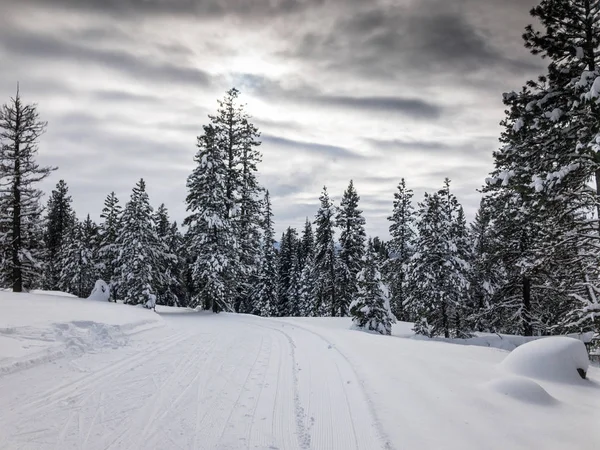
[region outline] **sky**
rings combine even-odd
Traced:
[[[396,187],[402,176],[415,194],[415,204],[427,192],[438,190],[447,176],[452,180],[452,188],[471,219],[481,199],[477,190],[493,167],[492,153],[497,147],[503,113],[502,93],[517,89],[543,71],[543,61],[527,53],[520,38],[536,0],[67,0],[0,0],[0,104],[9,101],[19,81],[22,100],[37,103],[41,118],[49,124],[40,142],[39,163],[60,167],[41,187],[48,193],[61,178],[67,181],[78,216],[98,219],[105,196],[114,190],[124,205],[134,184],[141,177],[145,178],[152,205],[167,204],[172,219],[182,221],[185,216],[186,179],[194,166],[195,140],[229,87],[240,89],[240,99],[262,133],[260,181],[271,192],[277,233],[290,226],[301,228],[307,216],[313,220],[324,184],[337,205],[351,178],[360,196],[369,235],[388,238],[388,221]]]

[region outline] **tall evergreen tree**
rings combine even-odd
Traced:
[[[116,243],[120,230],[122,209],[119,204],[119,200],[114,192],[111,192],[105,200],[103,208],[100,217],[102,220],[99,230],[99,240],[98,259],[101,278],[109,285],[110,291],[110,298],[116,301],[118,297],[118,283],[117,262],[119,254],[119,249]]]
[[[44,287],[48,290],[57,290],[59,287],[59,282],[61,275],[61,262],[60,262],[62,246],[67,234],[73,226],[75,221],[75,216],[71,206],[72,202],[72,198],[68,193],[68,187],[64,180],[60,180],[57,184],[55,189],[51,193],[46,210],[46,224],[44,236],[46,251],[46,264],[44,278]]]
[[[292,300],[289,295],[291,290],[294,279],[294,262],[297,257],[297,233],[294,228],[288,227],[286,231],[282,234],[278,255],[278,277],[277,284],[278,298],[277,315],[282,316],[290,316],[297,306],[293,304]]]
[[[391,238],[389,245],[391,254],[390,260],[386,265],[384,272],[390,284],[391,306],[392,311],[399,320],[411,320],[403,307],[410,289],[410,280],[408,276],[408,265],[414,251],[415,231],[415,223],[414,210],[412,205],[413,191],[407,188],[405,179],[402,178],[394,195],[393,210],[392,214],[388,219],[391,223],[389,227]]]
[[[244,110],[244,106],[238,103],[239,91],[233,88],[228,91],[223,99],[218,101],[219,107],[217,113],[209,116],[214,134],[214,142],[225,167],[222,175],[225,191],[224,200],[227,206],[226,213],[238,250],[230,254],[228,258],[236,258],[235,262],[231,261],[228,269],[230,277],[229,283],[234,292],[233,307],[238,311],[241,304],[245,302],[251,290],[251,280],[255,271],[259,254],[258,241],[258,226],[260,214],[259,202],[261,190],[256,177],[257,168],[262,156],[256,147],[260,146],[258,129],[251,123],[251,118]]]
[[[61,291],[71,293],[81,298],[87,297],[91,292],[98,277],[98,267],[96,263],[96,255],[98,232],[98,227],[88,216],[84,222],[74,221],[69,227],[59,254],[60,268],[60,273],[58,286]]]
[[[468,264],[465,260],[466,248],[466,228],[461,208],[456,199],[449,191],[449,180],[446,180],[444,188],[432,195],[426,193],[424,200],[419,206],[418,237],[416,250],[411,259],[409,275],[414,283],[405,304],[416,321],[414,330],[418,333],[430,336],[443,335],[447,337],[460,337],[466,335],[463,303],[466,297],[468,284]]]
[[[215,312],[233,310],[233,301],[236,293],[234,279],[239,272],[235,267],[236,261],[237,243],[230,213],[230,206],[227,181],[228,166],[224,160],[219,147],[218,134],[212,125],[204,126],[204,134],[198,137],[198,151],[195,157],[197,166],[187,180],[188,194],[186,201],[189,214],[184,223],[188,228],[188,245],[193,259],[191,269],[194,287],[194,293],[191,300],[191,307],[203,305],[205,309],[211,309]]]
[[[2,268],[4,284],[10,284],[14,292],[21,292],[25,288],[30,288],[40,283],[43,270],[43,236],[40,229],[40,222],[42,209],[40,203],[42,192],[36,188],[37,183],[49,176],[53,168],[39,166],[35,160],[37,155],[39,138],[44,133],[47,123],[40,120],[36,104],[23,104],[18,88],[16,96],[0,108],[0,229],[3,233],[0,237],[0,246],[5,260]]]
[[[368,249],[364,258],[364,262],[363,267],[358,275],[358,290],[354,300],[351,304],[350,309],[354,324],[358,327],[377,332],[386,335],[390,335],[392,326],[396,321],[390,309],[389,300],[386,292],[387,290],[382,284],[382,278],[377,266],[377,257],[371,241],[369,241]]]
[[[358,282],[357,277],[362,268],[362,263],[365,250],[366,235],[365,230],[365,220],[358,205],[360,199],[351,180],[348,187],[344,193],[337,213],[336,224],[340,231],[340,249],[337,261],[337,274],[336,278],[337,290],[335,309],[335,315],[348,316],[350,304],[358,292]]]
[[[164,204],[161,204],[153,216],[153,224],[159,241],[164,251],[159,255],[160,259],[157,272],[155,289],[157,297],[157,304],[169,306],[179,306],[183,300],[179,297],[182,295],[181,279],[181,264],[177,255],[180,244],[180,236],[176,224],[172,224],[169,218],[168,211]]]
[[[129,201],[126,205],[121,220],[121,228],[115,244],[119,250],[117,266],[119,294],[126,304],[141,304],[151,307],[156,304],[156,295],[157,275],[160,269],[165,250],[157,235],[152,222],[152,216],[153,210],[150,204],[144,180],[140,179],[134,187]]]
[[[315,274],[314,265],[314,251],[315,253],[314,235],[312,229],[312,224],[307,217],[299,244],[298,259],[300,275],[298,281],[299,286],[297,291],[298,301],[298,315],[308,317],[312,316],[316,314],[315,285],[314,278]]]
[[[315,236],[315,252],[313,269],[315,306],[315,314],[319,316],[335,316],[336,310],[336,292],[335,279],[336,257],[334,238],[334,220],[335,212],[333,204],[330,200],[326,187],[324,187],[320,199],[320,207],[316,215],[315,222],[316,229]]]
[[[273,315],[277,308],[278,303],[277,294],[277,264],[275,250],[275,246],[273,216],[269,192],[266,191],[263,205],[263,218],[262,223],[263,231],[261,243],[262,251],[257,282],[253,295],[253,313],[258,315],[267,317]]]

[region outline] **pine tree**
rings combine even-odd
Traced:
[[[411,320],[404,308],[404,303],[407,298],[410,287],[410,280],[408,276],[408,264],[414,251],[415,231],[415,219],[412,203],[413,191],[407,188],[405,179],[402,178],[394,195],[393,210],[392,214],[388,219],[391,223],[389,230],[391,237],[390,246],[391,258],[385,267],[384,272],[390,284],[391,306],[392,311],[399,320]]]
[[[337,213],[336,224],[340,231],[340,249],[337,261],[337,272],[336,277],[337,291],[335,309],[337,313],[333,315],[348,316],[350,304],[358,292],[358,282],[357,277],[362,268],[362,262],[365,250],[366,235],[365,230],[365,220],[358,205],[360,199],[351,180],[348,187],[344,193]]]
[[[61,291],[71,293],[81,298],[87,297],[91,292],[98,277],[98,267],[96,263],[96,253],[98,233],[98,227],[88,216],[84,222],[80,222],[75,219],[68,230],[59,254],[60,268],[60,273],[58,285]]]
[[[278,303],[276,310],[277,316],[290,316],[297,306],[293,304],[289,294],[292,287],[294,273],[294,261],[297,256],[297,231],[293,228],[289,227],[282,235],[278,256],[278,276],[277,281]]]
[[[253,313],[266,317],[273,315],[278,305],[277,292],[277,266],[275,248],[273,217],[269,193],[267,190],[263,203],[264,207],[262,224],[263,228],[263,235],[261,243],[262,248],[262,252],[257,284],[254,291],[253,298]]]
[[[334,207],[330,200],[326,187],[324,187],[320,199],[320,207],[316,215],[315,222],[316,229],[315,236],[315,252],[313,269],[315,306],[315,314],[319,316],[334,316],[336,312],[336,293],[335,278],[336,258],[334,240]]]
[[[251,290],[252,278],[255,271],[259,254],[258,241],[258,232],[260,212],[259,202],[261,190],[256,177],[257,168],[262,156],[256,147],[260,146],[258,129],[251,123],[251,118],[244,110],[244,106],[238,104],[239,91],[233,87],[226,94],[223,100],[218,101],[219,107],[217,113],[209,116],[214,134],[215,145],[225,166],[222,174],[225,192],[224,199],[227,205],[226,213],[238,250],[230,254],[229,258],[237,258],[229,266],[229,283],[235,294],[232,306],[238,311],[242,304],[246,302]]]
[[[462,210],[455,197],[449,192],[449,180],[446,180],[443,189],[432,195],[426,193],[423,202],[419,204],[418,238],[416,244],[416,251],[411,258],[409,276],[414,284],[406,301],[407,308],[416,320],[414,331],[431,337],[442,334],[446,337],[462,337],[467,335],[463,318],[465,301],[467,294],[469,266],[465,258],[467,252],[466,227]]]
[[[389,300],[385,289],[382,284],[382,278],[377,266],[377,258],[371,241],[369,240],[368,249],[364,258],[363,268],[358,275],[358,290],[350,307],[353,322],[355,326],[386,335],[390,335],[392,326],[396,321],[390,309]]]
[[[163,250],[160,257],[157,274],[155,278],[156,284],[154,287],[157,297],[156,301],[158,305],[175,306],[181,305],[181,287],[180,274],[181,265],[177,254],[180,244],[180,236],[176,224],[171,224],[167,209],[164,204],[161,204],[153,216],[153,224],[159,241]]]
[[[307,217],[301,239],[299,244],[298,259],[300,275],[298,281],[299,286],[297,291],[298,299],[298,315],[305,317],[313,316],[316,314],[315,287],[314,277],[315,273],[314,266],[314,237],[311,223]]]
[[[184,223],[188,228],[188,244],[192,258],[191,272],[194,288],[190,306],[194,307],[203,305],[205,309],[211,309],[215,312],[233,310],[233,302],[236,291],[235,278],[239,272],[235,269],[237,246],[233,225],[230,216],[231,204],[228,199],[228,190],[227,179],[228,167],[223,158],[219,146],[218,135],[212,125],[204,126],[204,134],[198,137],[198,151],[195,157],[197,166],[187,180],[188,194],[186,201],[189,214]]]
[[[236,238],[239,243],[241,276],[238,288],[238,293],[235,303],[235,309],[238,313],[242,309],[249,310],[249,302],[254,283],[256,282],[257,272],[261,255],[260,242],[261,204],[260,196],[262,191],[256,176],[258,165],[261,161],[261,155],[257,148],[261,144],[257,140],[259,133],[257,128],[249,121],[249,117],[242,114],[241,149],[239,158],[240,176],[239,197],[236,218]]]
[[[47,205],[46,226],[44,237],[46,250],[46,265],[44,277],[44,287],[48,290],[55,290],[59,289],[59,281],[61,274],[61,268],[60,257],[62,246],[67,234],[74,224],[75,220],[75,216],[71,206],[72,202],[72,198],[68,193],[68,187],[64,180],[60,180],[52,192]]]
[[[115,243],[120,252],[117,261],[119,295],[126,304],[140,304],[152,307],[156,304],[156,294],[157,274],[161,268],[161,263],[165,250],[157,235],[152,222],[152,216],[153,210],[150,204],[144,180],[140,179],[133,189],[129,202],[125,206],[121,220],[121,229]]]
[[[100,217],[103,221],[100,226],[99,231],[99,240],[98,259],[101,278],[109,285],[110,291],[110,298],[115,301],[118,297],[118,284],[117,261],[119,254],[119,249],[116,243],[120,230],[122,209],[117,198],[115,193],[111,192],[105,200],[103,209]]]
[[[14,292],[21,292],[25,289],[36,286],[40,283],[43,270],[43,236],[40,229],[41,211],[40,199],[43,193],[35,186],[49,175],[54,168],[40,166],[34,161],[37,155],[39,138],[44,133],[47,123],[40,121],[36,104],[23,104],[18,88],[17,95],[0,109],[0,229],[2,233],[0,240],[1,253],[5,255],[2,270],[3,284],[10,284]]]

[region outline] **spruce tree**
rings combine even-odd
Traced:
[[[175,306],[179,306],[182,302],[181,272],[181,263],[177,255],[180,245],[180,236],[176,224],[171,224],[167,209],[164,204],[161,204],[153,216],[153,224],[159,241],[163,250],[161,254],[156,279],[155,289],[157,297],[156,301],[158,305]]]
[[[228,187],[227,182],[228,166],[222,156],[216,130],[212,125],[204,126],[204,134],[198,137],[198,151],[195,157],[197,166],[187,180],[188,194],[186,199],[188,215],[184,223],[188,228],[187,241],[191,257],[191,273],[194,291],[191,301],[191,307],[202,306],[215,312],[233,311],[233,301],[236,294],[236,276],[240,273],[235,266],[237,262],[237,243],[230,213],[232,205],[228,199]]]
[[[69,227],[59,254],[60,268],[60,273],[58,285],[61,291],[71,293],[81,298],[86,298],[91,292],[98,277],[98,265],[96,264],[98,229],[97,225],[92,221],[89,214],[84,222],[80,222],[76,219]]]
[[[358,205],[360,199],[351,180],[348,187],[343,195],[336,218],[336,224],[340,231],[340,249],[337,261],[337,272],[336,277],[337,291],[335,309],[335,315],[348,316],[350,304],[358,292],[358,282],[357,277],[362,268],[362,263],[365,250],[366,235],[365,230],[365,220]]]
[[[116,243],[119,253],[117,264],[119,295],[126,304],[141,304],[152,308],[156,303],[156,290],[157,280],[165,250],[157,235],[152,222],[152,216],[153,210],[150,204],[144,180],[140,179],[134,187],[129,201],[126,205],[121,220],[121,228]]]
[[[409,276],[414,284],[406,301],[406,307],[415,319],[415,332],[431,337],[441,335],[447,337],[462,337],[467,335],[466,325],[464,319],[464,304],[467,295],[469,266],[466,260],[467,246],[465,225],[462,210],[455,197],[449,192],[449,180],[446,180],[443,189],[433,194],[426,194],[423,202],[419,204],[418,219],[418,238],[416,244],[416,251],[411,258]]]
[[[308,218],[306,218],[305,226],[299,244],[298,259],[300,275],[298,282],[299,284],[297,292],[298,298],[298,315],[306,317],[314,316],[316,314],[315,287],[314,277],[315,273],[314,266],[314,237],[312,229],[312,225]]]
[[[263,230],[261,245],[261,257],[256,286],[253,295],[253,313],[265,317],[271,316],[276,311],[278,303],[277,294],[277,264],[275,251],[275,247],[273,217],[269,193],[267,190],[263,203],[264,207],[262,224]]]
[[[5,260],[2,269],[3,284],[11,285],[13,292],[21,292],[25,289],[40,286],[43,270],[43,234],[40,227],[42,209],[40,203],[42,192],[35,186],[52,173],[53,168],[40,166],[35,161],[37,155],[39,139],[46,129],[46,122],[40,121],[36,104],[26,104],[22,101],[18,88],[16,96],[0,108],[0,231],[0,248]]]
[[[333,204],[330,200],[326,187],[324,187],[320,199],[320,207],[316,215],[315,222],[316,229],[315,234],[315,252],[313,268],[315,307],[315,314],[318,316],[335,316],[336,310],[336,292],[335,279],[336,257],[334,238],[334,228],[335,212]]]
[[[51,193],[46,210],[46,224],[44,236],[46,251],[46,264],[44,278],[44,287],[48,290],[59,290],[59,280],[61,276],[61,267],[60,256],[63,244],[67,234],[73,226],[75,221],[75,216],[71,206],[72,202],[72,198],[68,193],[68,187],[64,180],[60,180],[57,184],[55,189]]]
[[[289,227],[282,235],[278,256],[278,277],[277,281],[278,303],[276,310],[277,315],[282,317],[292,315],[292,311],[297,307],[293,302],[289,295],[291,290],[294,276],[294,262],[297,257],[297,231],[293,228]]]
[[[377,266],[377,257],[372,245],[372,241],[369,241],[368,248],[363,263],[363,267],[358,275],[358,290],[350,307],[353,323],[355,326],[386,335],[390,335],[392,326],[396,321],[390,309],[389,299],[386,293],[387,289],[382,285],[382,278]]]
[[[224,199],[227,206],[226,213],[238,251],[230,253],[229,258],[237,258],[229,266],[229,283],[234,292],[233,308],[237,311],[246,300],[251,290],[252,278],[255,273],[259,253],[258,240],[258,229],[260,217],[260,208],[259,204],[261,189],[256,177],[257,169],[262,157],[257,148],[260,144],[258,130],[251,122],[251,118],[244,110],[244,106],[238,103],[239,91],[233,88],[228,91],[223,99],[218,101],[219,107],[217,113],[209,116],[214,134],[215,145],[225,166],[222,174],[225,192]]]
[[[120,231],[122,209],[119,204],[119,200],[114,192],[111,192],[105,200],[103,208],[100,217],[102,221],[99,228],[99,240],[98,259],[101,278],[109,285],[110,293],[110,298],[115,301],[118,297],[118,284],[117,261],[119,254],[119,249],[116,242]]]
[[[390,284],[391,308],[395,316],[400,320],[411,320],[404,308],[404,303],[407,298],[410,287],[410,280],[408,276],[408,267],[410,259],[414,251],[415,233],[415,223],[414,210],[412,205],[413,191],[407,188],[405,179],[402,178],[394,195],[393,210],[392,214],[388,219],[391,223],[389,230],[391,238],[389,245],[391,254],[390,259],[386,265],[384,272]]]

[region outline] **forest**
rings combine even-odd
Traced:
[[[109,283],[112,300],[134,305],[169,305],[268,316],[352,316],[358,325],[389,335],[393,320],[413,322],[415,331],[426,336],[465,337],[478,331],[534,336],[600,330],[600,155],[600,91],[598,3],[544,1],[531,12],[543,24],[540,31],[528,26],[524,36],[526,48],[547,60],[547,71],[515,91],[504,94],[505,116],[489,177],[482,181],[480,208],[470,224],[447,178],[438,187],[417,200],[400,172],[396,191],[389,194],[389,237],[367,237],[358,189],[350,179],[338,205],[334,205],[325,185],[319,197],[320,207],[300,231],[289,226],[281,237],[275,236],[272,206],[267,186],[260,186],[258,174],[261,162],[260,133],[235,87],[228,91],[199,129],[193,170],[187,178],[187,215],[183,223],[172,222],[166,205],[152,205],[143,178],[134,186],[129,199],[118,199],[114,192],[107,195],[98,224],[88,217],[76,217],[67,180],[59,180],[46,201],[38,183],[57,169],[36,164],[36,156],[46,126],[34,103],[24,102],[19,91],[0,110],[0,286],[18,292],[35,289],[60,290],[86,298],[99,278]]]

